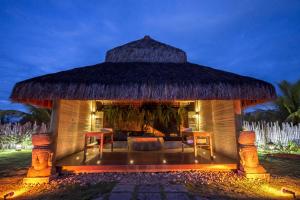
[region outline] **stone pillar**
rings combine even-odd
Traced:
[[[240,161],[239,171],[243,174],[248,178],[262,179],[269,180],[270,176],[266,171],[259,163],[257,148],[254,143],[255,143],[255,132],[251,131],[241,131],[240,134],[238,141],[239,145],[239,149]]]
[[[27,176],[27,177],[23,179],[23,183],[31,184],[48,183],[50,177],[53,172],[52,164],[53,160],[53,152],[50,147],[51,143],[52,143],[51,134],[47,133],[40,133],[38,134],[32,135],[32,143],[34,147],[32,150],[32,164],[28,171]]]

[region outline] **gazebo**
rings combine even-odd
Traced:
[[[239,163],[238,144],[238,137],[241,130],[241,112],[246,107],[273,100],[276,96],[275,89],[270,83],[250,77],[243,76],[188,62],[186,52],[146,36],[143,38],[109,50],[103,63],[73,69],[45,75],[29,79],[16,84],[11,95],[12,101],[29,104],[52,109],[50,133],[33,136],[33,159],[46,158],[49,164],[42,167],[52,170],[43,174],[33,161],[32,172],[28,177],[38,177],[53,173],[53,165],[57,170],[79,172],[158,171],[201,169],[215,170],[236,169]],[[176,111],[183,108],[185,111],[179,124],[174,118],[169,120],[167,128],[162,128],[154,122],[145,129],[138,125],[129,125],[127,120],[119,120],[117,124],[112,122],[112,107],[119,108],[133,109],[137,112],[149,104],[153,107],[166,105]],[[213,155],[209,156],[209,148],[203,147],[196,155],[193,148],[187,144],[183,144],[183,132],[203,132],[208,134],[210,141],[203,141],[210,144]],[[109,144],[94,138],[85,137],[87,133],[91,134],[95,132],[111,132],[113,136],[114,152],[110,150]],[[99,157],[99,153],[93,148],[93,144],[99,145],[103,143],[103,156]],[[192,140],[195,147],[197,142],[206,138],[196,138],[187,137],[184,141]],[[151,150],[151,144],[156,147],[157,141],[160,145],[160,149]],[[175,129],[171,131],[165,130],[176,124]],[[144,134],[149,132],[154,134],[150,136]],[[135,145],[139,141],[145,145]],[[119,137],[123,139],[118,143]]]

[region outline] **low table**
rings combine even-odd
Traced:
[[[135,136],[137,137],[132,136],[134,137],[129,137],[127,138],[128,146],[128,150],[131,151],[150,151],[161,150],[163,147],[164,140],[163,137],[158,137],[148,136],[150,137],[142,136]]]
[[[86,159],[86,155],[88,139],[91,137],[94,137],[100,140],[99,150],[100,156],[101,159],[102,157],[103,152],[103,148],[104,140],[105,136],[110,136],[111,138],[110,142],[111,144],[111,150],[113,153],[113,132],[86,132],[85,135],[84,153],[84,160]]]

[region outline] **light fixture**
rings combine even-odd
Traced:
[[[8,193],[3,196],[4,200],[5,200],[9,197],[13,197],[14,196],[14,192],[10,192]]]
[[[133,164],[134,162],[134,160],[130,160],[130,164]]]
[[[196,158],[194,161],[197,165],[198,161]]]
[[[76,160],[79,160],[81,158],[78,156],[77,155]]]
[[[89,155],[88,151],[86,154],[87,155]]]
[[[100,164],[102,162],[99,160],[95,163]]]
[[[214,154],[213,158],[215,159],[216,157]]]
[[[283,187],[281,189],[282,194],[283,193],[289,194],[293,195],[294,200],[296,197],[296,192],[290,189]]]
[[[166,159],[163,159],[163,163],[166,164],[167,163]]]

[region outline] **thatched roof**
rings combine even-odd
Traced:
[[[38,104],[48,102],[59,99],[74,99],[86,100],[90,99],[115,100],[184,100],[207,99],[240,99],[250,102],[273,100],[276,96],[274,87],[270,83],[253,78],[239,75],[196,64],[185,62],[186,56],[182,50],[155,41],[150,38],[146,37],[145,38],[111,50],[107,52],[106,62],[90,66],[77,68],[52,74],[49,74],[23,81],[16,84],[11,95],[11,100],[19,102],[28,102]]]
[[[187,58],[185,52],[179,49],[163,43],[154,40],[148,36],[143,37],[145,38],[135,41],[126,44],[112,49],[107,52],[105,61],[108,62],[148,62],[169,63],[183,63],[187,62]]]

